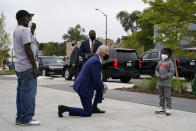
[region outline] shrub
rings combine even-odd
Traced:
[[[144,90],[152,91],[156,91],[157,89],[157,82],[159,80],[155,77],[153,77],[149,80],[144,81],[144,83],[142,85]]]
[[[179,80],[179,85],[181,89],[182,94],[183,93],[187,91],[189,84],[188,86],[187,81],[181,80]],[[172,79],[172,85],[171,83],[172,91],[172,92],[179,93],[179,90],[178,83],[177,79]]]

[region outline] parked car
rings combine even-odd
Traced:
[[[65,77],[66,80],[72,80],[73,76],[76,78],[76,76],[75,76],[71,73],[71,69],[72,67],[70,65],[70,58],[69,58],[65,61],[64,62],[62,76]],[[78,69],[75,71],[78,71],[74,74],[78,74],[80,71],[84,63],[83,59],[80,55],[79,58],[79,63],[76,68]]]
[[[119,79],[122,81],[120,82],[125,82],[125,83],[130,81],[132,77],[136,76],[134,75],[139,75],[139,71],[136,68],[137,64],[136,61],[138,61],[138,56],[135,50],[131,49],[117,48],[110,48],[109,51],[109,58],[108,60],[104,60],[102,66],[102,80],[105,81],[110,78],[115,79]]]
[[[135,68],[137,65],[136,61],[138,61],[138,56],[135,50],[130,49],[118,48],[110,48],[109,51],[109,58],[108,60],[104,60],[102,64],[102,73],[101,71],[102,76],[102,80],[105,81],[110,78],[115,79],[119,79],[123,82],[127,82],[131,80],[131,78],[137,76],[135,75],[139,75],[139,71]],[[65,75],[65,79],[67,80],[71,80],[73,76],[70,72],[70,60],[66,60],[64,64],[64,68],[63,71]],[[80,56],[79,72],[82,67],[83,63],[83,60]]]
[[[191,58],[187,58],[184,56],[180,56],[177,60],[176,62],[177,64],[178,73],[180,77],[184,77],[185,79],[189,81],[194,79],[194,76],[196,72],[196,57]],[[196,55],[196,48],[191,48],[193,49],[189,48],[185,48],[187,49],[184,49],[186,53],[187,52],[191,51],[195,52]]]
[[[150,50],[144,53],[139,59],[139,66],[140,74],[149,75],[153,76],[155,73],[155,69],[159,60],[161,60],[161,51],[159,50],[154,49]]]
[[[62,75],[63,68],[63,64],[64,62],[61,58],[50,56],[39,56],[38,58],[39,68],[38,68],[40,75],[44,76],[57,75]]]
[[[139,69],[141,74],[145,74],[153,76],[155,73],[155,69],[159,60],[161,60],[161,52],[160,50],[152,49],[146,52],[140,57],[139,62]],[[187,80],[192,80],[196,71],[196,58],[192,58],[188,59],[183,55],[179,57],[176,62],[177,66],[177,70],[178,70],[179,77],[183,77]],[[191,50],[186,50],[189,51]]]

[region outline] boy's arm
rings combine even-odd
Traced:
[[[163,75],[161,75],[161,79],[167,79],[172,78],[175,72],[174,67],[174,65],[172,61],[169,65],[169,70],[167,74]]]
[[[160,76],[158,72],[159,70],[159,61],[155,69],[155,74],[158,78]]]

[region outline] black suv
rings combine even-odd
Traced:
[[[61,58],[50,56],[39,56],[38,59],[39,66],[38,70],[40,75],[44,76],[55,75],[62,75],[63,68],[63,64],[64,62]]]
[[[141,74],[155,75],[155,69],[159,60],[161,59],[161,51],[159,50],[153,49],[146,52],[140,57],[139,62],[139,69]],[[192,58],[188,59],[184,56],[180,56],[176,61],[179,77],[183,77],[187,80],[192,80],[194,78],[194,74],[196,71],[196,58]],[[189,51],[191,50],[186,50]]]
[[[123,82],[129,82],[131,78],[135,76],[137,74],[139,74],[139,72],[136,68],[137,64],[136,61],[138,61],[138,56],[135,50],[131,49],[117,48],[110,48],[109,51],[109,59],[104,61],[103,60],[102,69],[102,79],[103,81],[107,81],[108,78],[116,79],[120,79],[122,83]]]
[[[131,78],[137,75],[139,75],[139,71],[135,68],[137,64],[136,61],[138,61],[138,56],[135,50],[130,49],[116,48],[110,48],[109,51],[109,58],[108,60],[104,60],[102,64],[102,80],[105,81],[110,78],[116,79],[120,79],[122,82],[126,82],[130,81]],[[71,80],[73,75],[70,72],[70,60],[66,60],[64,64],[63,74],[64,74],[66,80]],[[82,58],[80,58],[79,70],[78,70],[79,72],[82,67]]]
[[[139,62],[139,69],[141,74],[145,74],[153,76],[155,73],[155,69],[159,60],[161,60],[161,51],[159,50],[153,49],[151,50],[150,50],[146,52],[140,57]]]

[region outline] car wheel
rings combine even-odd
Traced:
[[[65,77],[65,71],[63,69],[62,73],[62,77]]]
[[[130,81],[131,79],[131,77],[124,77],[120,78],[120,81],[124,83],[126,83]]]
[[[65,68],[64,75],[66,80],[71,80],[72,78],[72,74],[71,76],[70,69],[69,68]]]
[[[106,82],[107,80],[107,76],[103,73],[101,73],[101,77],[102,81]]]

